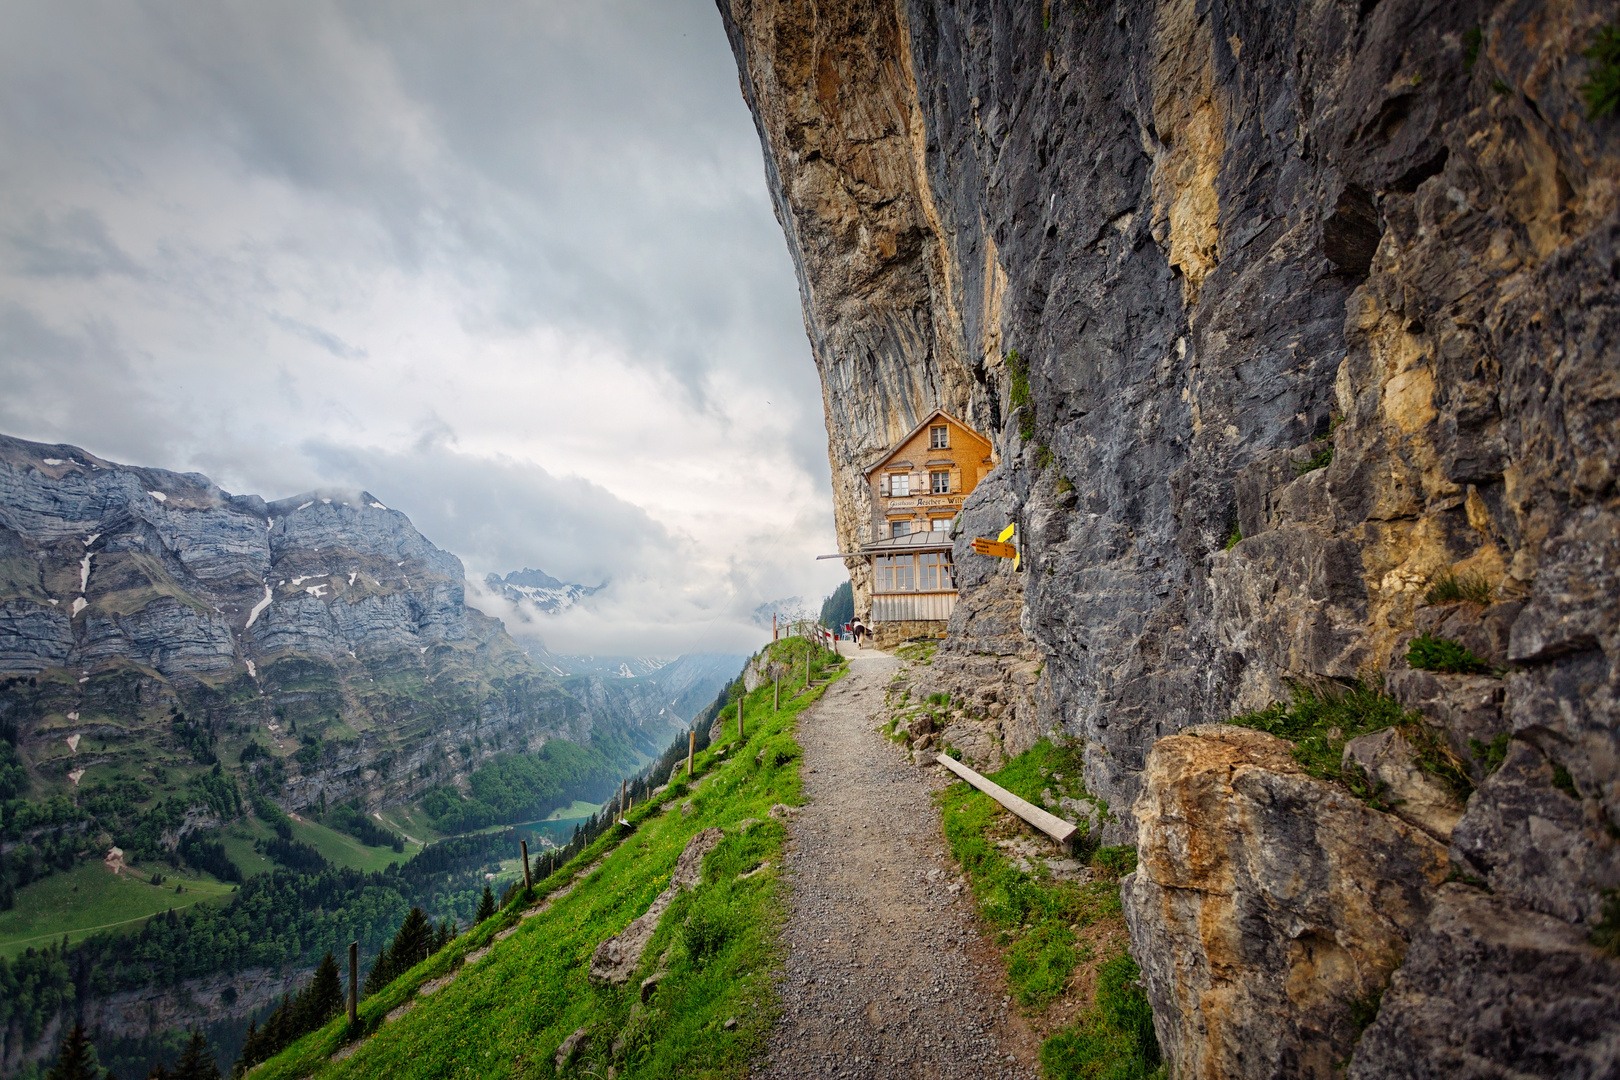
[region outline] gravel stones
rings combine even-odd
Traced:
[[[850,676],[833,686],[799,724],[807,802],[790,821],[784,872],[793,889],[784,937],[788,955],[780,991],[785,1012],[756,1074],[762,1078],[853,1077],[1034,1078],[1033,1042],[1026,1039],[1007,1010],[998,961],[977,935],[970,903],[960,897],[956,869],[943,858],[944,843],[930,793],[945,782],[937,773],[913,768],[906,754],[872,730],[886,684],[899,662],[880,655],[852,658]]]

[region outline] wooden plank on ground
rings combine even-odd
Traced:
[[[976,788],[989,795],[1004,807],[1049,836],[1066,849],[1072,849],[1074,837],[1079,830],[1077,825],[1066,821],[1030,803],[1006,790],[960,762],[944,754],[938,754],[935,762],[950,770]]]

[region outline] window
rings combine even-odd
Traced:
[[[948,427],[943,425],[930,427],[930,449],[944,449],[949,447],[948,438]]]
[[[909,488],[910,474],[901,473],[890,475],[890,494],[895,497],[901,497],[909,495]]]
[[[881,556],[876,559],[876,591],[880,593],[889,593],[914,591],[915,556]]]
[[[949,531],[951,525],[952,519],[948,518],[934,518],[931,523],[931,530],[935,533],[945,533]]]
[[[909,520],[897,520],[890,522],[890,537],[897,537],[910,535],[912,522]]]
[[[932,494],[948,494],[950,490],[950,474],[948,470],[930,471],[931,489]]]
[[[919,577],[919,590],[924,591],[948,591],[954,588],[950,555],[943,553],[933,553],[920,556]]]

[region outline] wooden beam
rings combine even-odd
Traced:
[[[937,754],[935,761],[953,772],[971,785],[989,795],[1004,807],[1049,836],[1067,851],[1072,851],[1074,838],[1079,831],[1078,826],[1037,807],[994,783],[960,762],[944,754]]]

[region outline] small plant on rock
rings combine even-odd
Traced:
[[[1588,106],[1588,121],[1594,121],[1604,116],[1613,115],[1620,106],[1620,25],[1612,24],[1600,29],[1593,45],[1583,54],[1593,62],[1593,68],[1581,90]]]
[[[1304,460],[1292,459],[1291,462],[1296,478],[1326,467],[1332,462],[1334,454],[1334,446],[1330,443],[1325,443]]]
[[[1432,605],[1459,602],[1469,602],[1488,607],[1493,601],[1492,589],[1482,576],[1468,574],[1460,576],[1449,570],[1432,580],[1425,593],[1425,601]]]
[[[1483,674],[1491,672],[1490,665],[1459,643],[1424,633],[1414,639],[1406,655],[1407,664],[1416,669],[1455,674]]]
[[[1225,543],[1225,551],[1232,551],[1243,538],[1239,523],[1235,517],[1231,523],[1231,527]]]
[[[1504,763],[1511,738],[1511,733],[1504,732],[1496,736],[1488,744],[1476,739],[1469,739],[1469,748],[1475,759],[1479,761],[1487,774],[1494,773]]]
[[[1615,957],[1620,957],[1620,889],[1607,889],[1602,891],[1603,898],[1602,915],[1591,935],[1591,943]]]

